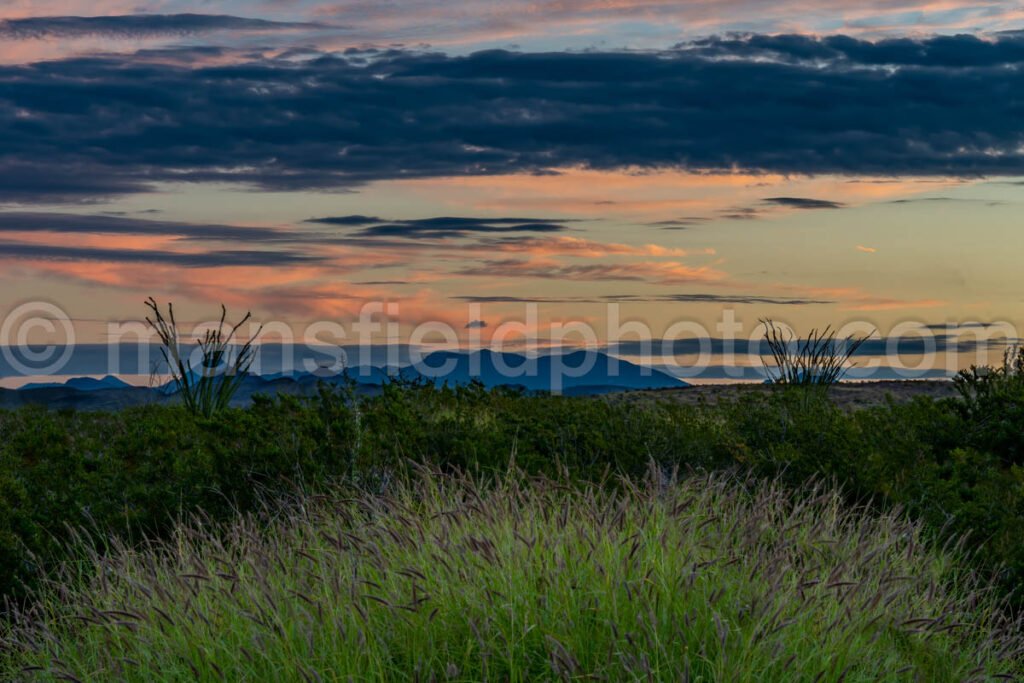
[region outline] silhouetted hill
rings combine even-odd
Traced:
[[[331,376],[302,371],[262,376],[250,375],[243,380],[232,402],[236,407],[249,405],[256,394],[308,396],[315,394],[319,382],[339,383],[352,379],[359,393],[370,394],[379,392],[381,386],[397,377],[408,380],[424,380],[439,385],[466,385],[476,380],[488,387],[511,386],[534,392],[560,392],[571,396],[596,395],[625,391],[682,388],[688,385],[657,369],[646,368],[599,353],[575,352],[567,354],[535,357],[485,350],[476,353],[437,352],[427,355],[419,367],[387,368],[365,366],[348,369],[344,374]],[[63,384],[41,383],[28,385],[18,390],[0,390],[0,407],[9,408],[32,404],[59,409],[94,410],[115,410],[138,405],[167,403],[175,400],[173,383],[153,388],[130,386],[118,378],[109,376],[101,379],[75,377]]]

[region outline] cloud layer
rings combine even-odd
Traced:
[[[877,36],[893,33],[978,30],[991,32],[1012,27],[1021,19],[1022,9],[1018,2],[966,2],[962,0],[838,0],[779,0],[768,4],[762,0],[533,0],[473,0],[458,3],[445,0],[330,0],[305,2],[316,15],[343,21],[356,27],[359,35],[372,39],[390,35],[394,39],[454,44],[509,41],[531,44],[571,41],[580,48],[601,39],[612,45],[651,46],[651,39],[740,31],[771,33],[797,30],[808,33],[843,32]]]
[[[700,42],[661,52],[520,53],[492,51],[461,57],[403,51],[324,57],[310,61],[270,60],[223,66],[194,68],[122,57],[86,58],[0,68],[0,179],[0,202],[55,201],[140,191],[157,181],[232,182],[273,190],[340,189],[375,180],[510,173],[550,173],[562,168],[676,168],[697,171],[914,175],[965,175],[1017,173],[1024,162],[1024,69],[1024,35],[1007,34],[991,42],[968,36],[874,43],[845,38],[761,37]]]
[[[188,14],[141,14],[131,15],[27,17],[0,21],[0,39],[13,40],[96,37],[137,39],[164,36],[186,36],[219,31],[257,32],[325,28],[324,24],[301,22],[284,22],[224,15]]]
[[[49,17],[37,17],[43,4],[49,13],[71,15],[137,16],[143,13],[178,14],[200,12],[214,5],[219,13],[289,23],[342,22],[349,28],[341,42],[318,42],[303,34],[302,44],[327,48],[363,44],[430,44],[452,49],[517,44],[532,50],[594,47],[606,45],[640,48],[659,47],[684,38],[739,31],[772,34],[787,32],[818,34],[841,32],[864,36],[936,32],[995,32],[1020,26],[1024,11],[1019,2],[999,1],[980,4],[963,0],[832,0],[781,0],[769,4],[761,0],[470,0],[461,3],[448,0],[219,0],[215,3],[205,0],[54,0],[6,0],[0,7],[0,18],[45,21]]]

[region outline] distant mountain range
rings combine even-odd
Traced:
[[[42,389],[50,389],[62,387],[73,389],[83,392],[87,392],[114,389],[127,389],[133,386],[115,377],[109,375],[99,379],[87,377],[72,378],[63,383],[31,383],[20,387],[18,391],[30,391]]]
[[[577,352],[535,357],[486,350],[472,353],[438,352],[428,354],[420,365],[394,368],[364,366],[347,369],[344,374],[327,376],[322,372],[294,372],[260,376],[250,375],[243,380],[232,404],[240,406],[248,405],[256,394],[313,395],[319,382],[340,383],[351,377],[360,393],[371,394],[379,392],[381,386],[397,377],[407,380],[421,380],[449,386],[464,385],[476,380],[489,388],[508,386],[534,392],[554,392],[569,395],[596,395],[621,391],[686,387],[685,383],[660,370],[641,366],[600,353]],[[173,384],[156,387],[134,387],[112,375],[99,379],[84,377],[71,379],[63,383],[33,383],[16,390],[0,390],[0,408],[11,408],[29,404],[41,404],[55,409],[112,410],[136,405],[169,403],[176,401]]]

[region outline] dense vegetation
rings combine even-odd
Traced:
[[[1002,586],[1013,592],[1024,580],[1024,382],[983,389],[967,386],[964,399],[888,405],[848,412],[835,408],[822,390],[792,388],[712,406],[685,406],[670,402],[538,397],[472,387],[439,390],[426,386],[388,386],[381,396],[355,399],[344,391],[325,388],[317,398],[260,400],[249,410],[226,410],[209,419],[194,417],[181,407],[149,407],[114,413],[56,413],[34,408],[0,414],[0,592],[18,598],[63,554],[69,528],[88,527],[129,540],[166,535],[181,514],[200,509],[215,521],[253,508],[264,494],[301,488],[315,492],[338,480],[369,486],[399,473],[411,460],[449,470],[504,472],[511,462],[527,473],[556,475],[563,467],[576,479],[598,481],[610,474],[643,475],[651,461],[666,471],[742,469],[781,479],[796,490],[810,477],[834,478],[853,502],[871,501],[881,508],[900,505],[941,541],[970,534],[967,544],[982,567],[998,571]]]
[[[712,475],[674,480],[655,470],[644,483],[603,486],[524,478],[516,471],[482,485],[469,479],[428,473],[392,481],[378,494],[342,487],[213,529],[201,518],[176,529],[171,542],[140,552],[118,545],[97,554],[88,543],[71,545],[77,560],[56,576],[8,636],[8,676],[43,680],[193,681],[498,680],[788,681],[969,680],[1017,679],[1022,673],[1022,635],[974,574],[962,572],[957,558],[928,544],[919,527],[896,513],[877,515],[849,507],[834,493],[816,487],[801,501],[777,483]]]

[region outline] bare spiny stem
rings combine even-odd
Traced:
[[[838,383],[848,372],[850,359],[871,336],[855,337],[851,335],[842,340],[837,340],[835,332],[830,325],[821,330],[812,329],[805,340],[798,340],[792,332],[788,332],[769,319],[760,321],[765,327],[764,338],[769,350],[773,364],[768,364],[770,381],[775,384],[807,386],[828,386]]]
[[[222,304],[220,320],[216,328],[206,331],[202,339],[195,340],[201,355],[199,370],[193,368],[187,349],[182,350],[172,303],[168,304],[166,318],[156,300],[150,297],[145,303],[153,315],[145,319],[159,337],[162,357],[169,370],[176,389],[186,407],[194,414],[209,417],[228,406],[255,360],[257,348],[253,343],[263,328],[239,347],[232,344],[239,329],[251,319],[251,312],[247,314],[225,334],[227,314],[226,307]]]

